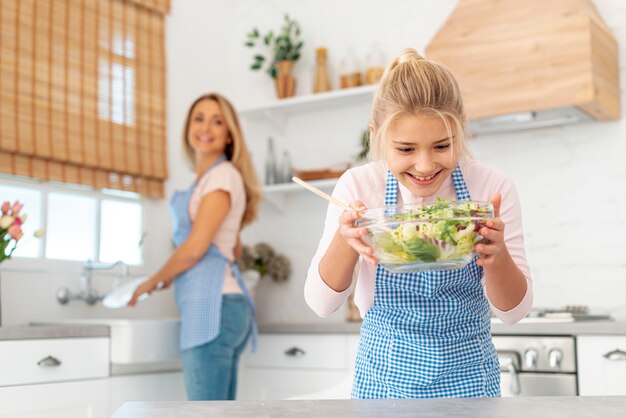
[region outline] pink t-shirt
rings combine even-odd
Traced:
[[[233,252],[240,229],[243,215],[245,211],[246,199],[245,190],[242,178],[236,167],[229,161],[224,161],[205,174],[200,179],[191,197],[189,205],[189,212],[190,218],[194,223],[202,198],[206,195],[219,189],[230,193],[230,209],[214,237],[213,242],[222,254],[230,260],[234,258]],[[242,293],[241,289],[231,272],[231,268],[227,267],[223,288],[223,294]]]
[[[520,204],[514,185],[504,173],[473,159],[460,162],[460,166],[472,200],[488,201],[492,194],[498,192],[502,194],[501,217],[505,225],[505,240],[507,248],[514,261],[526,277],[528,286],[524,297],[517,307],[505,312],[497,309],[490,302],[491,308],[495,315],[505,323],[515,323],[522,319],[531,309],[532,301],[532,282],[525,254]],[[333,204],[329,204],[326,217],[324,231],[316,253],[311,262],[305,285],[305,301],[319,315],[323,317],[332,314],[343,304],[351,292],[356,278],[355,303],[360,311],[362,318],[373,304],[376,267],[359,258],[351,286],[343,292],[337,292],[327,286],[320,276],[318,266],[338,227],[338,219],[343,209]],[[367,208],[377,208],[384,207],[387,167],[383,160],[350,169],[341,176],[333,192],[333,197],[348,204],[356,200],[362,201]],[[434,201],[439,197],[456,200],[456,194],[450,176],[434,196],[423,198],[414,196],[406,187],[398,182],[398,204],[420,203]]]

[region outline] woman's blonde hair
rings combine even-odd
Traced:
[[[384,158],[384,143],[387,132],[392,123],[402,116],[419,114],[441,118],[445,124],[449,137],[453,137],[452,146],[457,146],[459,157],[472,158],[471,153],[465,142],[464,127],[466,118],[463,101],[458,84],[451,72],[441,64],[424,58],[413,49],[407,47],[402,54],[394,58],[385,71],[373,100],[371,122],[374,132],[370,139],[371,160],[379,160]]]
[[[238,116],[233,106],[226,98],[219,94],[215,93],[209,93],[198,98],[194,101],[189,110],[185,121],[183,133],[183,142],[187,157],[193,166],[195,166],[195,152],[189,143],[188,138],[188,132],[192,113],[196,105],[203,100],[211,100],[216,102],[219,106],[223,114],[228,130],[228,135],[232,140],[227,144],[225,152],[226,158],[237,168],[241,175],[243,180],[246,196],[246,206],[244,214],[242,218],[242,228],[255,220],[258,214],[261,197],[261,188],[245,142],[243,134],[240,125]]]

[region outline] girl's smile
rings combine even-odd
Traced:
[[[416,184],[422,186],[426,186],[431,184],[436,181],[436,177],[440,174],[442,170],[439,171],[429,176],[421,176],[408,173],[410,179]]]

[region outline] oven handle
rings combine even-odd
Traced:
[[[515,395],[519,395],[521,391],[521,388],[519,376],[519,372],[516,366],[519,362],[518,356],[517,352],[497,351],[501,371],[508,371],[511,375],[511,379],[509,389],[511,393]]]
[[[626,360],[626,352],[618,348],[614,350],[607,353],[603,355],[607,360],[614,361],[622,361]]]

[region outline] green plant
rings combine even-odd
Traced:
[[[263,68],[264,64],[269,64],[267,68],[267,72],[271,77],[275,79],[278,73],[276,63],[280,61],[297,61],[300,57],[300,51],[304,43],[299,39],[301,31],[298,23],[285,14],[283,26],[276,35],[272,30],[262,36],[257,28],[253,28],[247,35],[245,46],[252,48],[261,46],[268,50],[271,54],[270,59],[260,53],[254,55],[250,69],[255,70],[259,70]]]

